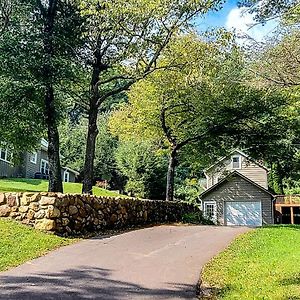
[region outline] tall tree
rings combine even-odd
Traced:
[[[59,140],[59,136],[57,124],[57,112],[55,107],[54,84],[55,77],[53,67],[53,63],[55,52],[53,39],[54,35],[55,25],[58,7],[58,0],[49,0],[45,4],[41,1],[38,1],[38,6],[40,10],[43,24],[43,38],[42,36],[44,58],[41,75],[44,81],[45,94],[44,99],[44,116],[47,127],[48,147],[48,157],[50,174],[49,175],[49,191],[63,192],[60,161]]]
[[[135,85],[129,93],[129,104],[115,114],[111,121],[111,129],[122,138],[132,138],[136,135],[144,138],[161,140],[169,146],[169,162],[166,189],[166,200],[173,200],[174,194],[174,177],[179,153],[188,145],[198,143],[212,143],[221,136],[235,136],[238,144],[237,133],[257,122],[262,118],[271,114],[274,107],[282,105],[283,100],[275,95],[270,96],[264,91],[260,91],[247,87],[241,83],[241,77],[243,66],[241,57],[235,46],[228,43],[227,39],[220,38],[215,42],[206,43],[202,41],[195,35],[189,35],[181,38],[170,47],[170,52],[166,53],[162,60],[175,59],[181,67],[170,70],[160,70]],[[117,120],[122,120],[120,125]]]
[[[79,67],[75,63],[76,57],[74,51],[81,41],[81,32],[82,18],[79,12],[76,1],[52,0],[43,1],[39,0],[23,1],[14,2],[12,19],[1,39],[1,55],[2,59],[1,72],[6,80],[19,88],[15,92],[23,94],[28,103],[34,103],[34,99],[42,98],[43,118],[35,120],[36,123],[43,123],[47,129],[47,135],[49,144],[48,153],[50,172],[49,191],[62,192],[62,184],[60,162],[58,126],[61,103],[64,97],[66,88],[71,86],[71,81],[77,77],[75,70]],[[25,92],[30,87],[31,93]]]
[[[83,193],[92,193],[93,175],[93,169],[95,154],[95,145],[98,132],[97,125],[97,118],[99,110],[105,101],[111,97],[127,90],[136,82],[144,78],[157,69],[157,61],[161,54],[168,44],[173,35],[189,27],[189,23],[195,15],[203,14],[219,7],[222,1],[178,0],[162,1],[128,0],[125,4],[123,0],[106,0],[101,2],[94,0],[82,1],[82,9],[87,17],[87,28],[89,40],[86,44],[87,49],[83,51],[86,55],[86,65],[91,74],[90,79],[89,100],[86,104],[89,122],[86,149],[83,188]]]

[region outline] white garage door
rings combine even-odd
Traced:
[[[226,225],[234,225],[255,226],[261,226],[262,224],[262,218],[261,203],[260,201],[252,202],[244,202],[240,201],[242,202],[226,202],[225,205],[225,215]]]

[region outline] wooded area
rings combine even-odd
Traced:
[[[200,33],[193,21],[211,11],[221,10],[223,1],[177,0],[164,1],[160,0],[85,0],[5,0],[0,2],[0,132],[2,145],[11,147],[16,162],[21,151],[33,151],[43,136],[49,141],[48,155],[50,172],[49,191],[62,192],[61,163],[65,164],[79,171],[84,193],[92,194],[92,187],[97,180],[108,180],[110,188],[136,197],[171,200],[176,199],[194,201],[200,193],[203,169],[234,148],[243,149],[255,159],[263,161],[270,170],[269,185],[277,194],[300,193],[299,108],[300,62],[300,7],[297,1],[270,1],[246,0],[239,3],[255,15],[258,24],[276,18],[278,25],[275,31],[262,42],[250,40],[243,45],[235,34],[222,28]]]

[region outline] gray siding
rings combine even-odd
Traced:
[[[227,176],[231,172],[235,170],[242,174],[256,183],[267,189],[268,188],[267,175],[267,170],[258,165],[245,157],[236,152],[229,157],[220,162],[213,168],[206,173],[207,183],[207,189],[215,184],[221,179]],[[236,155],[240,155],[242,163],[240,169],[232,169],[231,161],[231,157]]]
[[[26,178],[34,178],[35,173],[40,172],[41,159],[48,161],[47,151],[46,151],[42,149],[35,152],[37,152],[37,162],[35,163],[33,163],[30,161],[31,153],[26,153],[25,158],[25,164],[26,172],[25,174]]]
[[[76,178],[76,175],[74,173],[70,172],[70,182],[75,182]]]
[[[33,163],[30,161],[31,153],[26,153],[25,158],[26,173],[25,177],[28,178],[34,178],[35,173],[40,171],[39,170],[40,166],[39,167],[40,157],[40,153],[41,152],[37,151],[37,162],[35,163]]]
[[[217,219],[219,224],[224,224],[224,211],[225,207],[224,203],[227,201],[261,201],[262,205],[262,212],[263,224],[273,224],[273,209],[272,196],[244,179],[238,176],[233,176],[216,188],[216,189],[201,197],[203,202],[208,201],[216,201],[217,207]]]
[[[0,177],[5,177],[9,178],[11,177],[30,178],[34,178],[35,174],[35,173],[40,172],[41,161],[42,159],[48,161],[48,155],[46,150],[43,148],[35,152],[37,152],[37,158],[36,163],[31,162],[30,160],[32,153],[26,152],[22,155],[21,162],[19,166],[14,166],[13,163],[10,163],[0,159]],[[76,174],[69,170],[69,181],[71,182],[75,182],[76,176]],[[61,169],[62,178],[63,178],[64,168]]]
[[[2,160],[0,160],[0,177],[13,177],[17,170],[16,169],[12,164]]]
[[[24,167],[23,164],[20,166],[16,166],[12,163],[10,163],[0,159],[0,177],[8,178],[15,177],[24,177],[25,173]],[[23,159],[22,157],[21,159]]]
[[[69,174],[69,182],[75,182],[76,180],[76,176],[72,171],[68,170]],[[62,179],[64,182],[64,173],[65,169],[63,168],[62,167],[61,172]]]
[[[239,170],[238,171],[246,177],[250,179],[256,183],[260,185],[266,189],[268,188],[267,171],[267,170],[263,168],[251,161],[250,161],[243,157],[242,160],[242,168]]]

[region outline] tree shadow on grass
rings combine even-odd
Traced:
[[[221,288],[207,286],[202,286],[200,293],[201,292],[203,296],[207,296],[203,298],[205,299],[214,300],[219,299],[223,297],[230,297],[230,294],[237,288],[231,285],[227,285]],[[300,273],[291,277],[283,279],[284,280],[279,281],[278,286],[300,286]],[[300,296],[296,295],[285,295],[287,296],[281,299],[283,300],[300,300]]]
[[[282,230],[284,228],[292,230],[300,230],[300,224],[293,225],[289,224],[281,224],[279,225],[269,225],[262,227],[265,228],[271,228],[275,230],[278,229],[278,230]]]
[[[300,286],[300,273],[296,274],[295,275],[295,276],[287,278],[284,279],[280,281],[280,284],[286,286],[292,285],[296,285]]]
[[[289,290],[292,290],[292,286],[297,287],[296,289],[298,290],[298,288],[300,285],[300,273],[299,273],[287,278],[285,278],[279,282],[281,286],[285,286],[289,287]],[[282,300],[300,300],[300,295],[288,295]]]
[[[196,291],[194,286],[181,284],[169,284],[170,287],[165,289],[150,289],[134,283],[112,279],[113,270],[99,268],[81,267],[77,269],[71,269],[56,273],[32,274],[28,276],[16,276],[4,275],[0,276],[0,299],[20,299],[24,300],[57,299],[65,300],[66,299],[96,299],[111,300],[134,299],[196,299]]]

